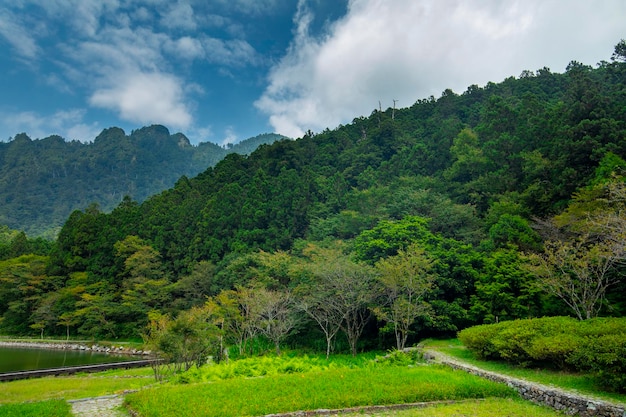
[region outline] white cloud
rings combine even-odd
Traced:
[[[268,87],[255,105],[269,116],[270,122],[277,132],[293,137],[301,136],[307,129],[320,130],[350,121],[356,116],[369,114],[382,101],[384,107],[390,107],[396,98],[401,107],[411,106],[416,100],[440,93],[448,87],[460,93],[473,84],[483,85],[490,81],[498,82],[509,76],[519,75],[523,70],[534,70],[547,66],[556,71],[563,71],[570,60],[576,59],[592,65],[602,59],[608,59],[613,45],[618,42],[625,29],[626,2],[615,0],[591,3],[585,0],[514,0],[503,2],[499,0],[351,0],[345,17],[332,24],[324,35],[316,38],[307,32],[312,16],[306,9],[304,0],[300,0],[298,13],[295,18],[296,35],[284,58],[270,71]],[[609,52],[598,55],[598,46],[604,46]],[[587,51],[585,56],[578,55],[578,51]]]
[[[278,0],[212,0],[227,10],[233,10],[237,12],[255,16],[271,13],[272,9],[277,5]]]
[[[205,52],[202,43],[197,39],[188,36],[184,36],[174,41],[167,43],[164,47],[171,54],[181,58],[186,59],[191,61],[205,56]]]
[[[16,51],[22,58],[33,59],[37,56],[39,49],[34,38],[32,37],[30,32],[22,25],[17,16],[7,10],[0,9],[0,36],[4,38]]]
[[[24,132],[32,138],[35,139],[47,137],[51,135],[58,135],[68,140],[92,141],[102,129],[97,123],[84,123],[85,109],[71,109],[69,110],[61,110],[51,114],[43,115],[32,111],[13,113],[0,113],[0,123],[5,131],[10,132],[8,137],[18,132]]]
[[[162,15],[161,24],[171,29],[176,29],[195,30],[197,26],[195,19],[193,7],[189,3],[179,0],[179,1],[171,5],[168,11]]]
[[[152,73],[132,73],[123,75],[110,86],[96,90],[89,100],[90,104],[94,106],[112,110],[118,112],[121,119],[135,123],[147,124],[154,123],[164,124],[173,128],[182,129],[188,128],[192,122],[192,116],[188,107],[185,103],[182,82],[177,78],[168,74],[154,72]]]
[[[250,64],[255,64],[257,60],[256,53],[253,47],[246,41],[237,39],[231,40],[223,40],[221,39],[207,37],[201,40],[205,50],[206,58],[209,62],[230,67],[241,67]]]
[[[225,145],[236,143],[239,139],[237,134],[232,126],[230,126],[225,130],[224,134],[224,138],[221,141],[220,145],[223,146],[227,146]]]
[[[194,97],[205,94],[205,85],[189,77],[196,71],[191,64],[200,61],[214,66],[216,73],[259,63],[260,59],[253,47],[238,34],[230,38],[218,38],[208,35],[207,29],[219,28],[217,33],[235,31],[237,24],[230,17],[211,14],[211,10],[223,8],[238,9],[247,5],[258,7],[271,5],[276,0],[265,0],[249,4],[247,0],[210,4],[192,0],[180,0],[173,2],[165,0],[19,0],[14,4],[0,7],[0,42],[4,39],[18,51],[20,58],[26,62],[35,62],[39,54],[55,67],[48,66],[38,77],[64,94],[84,94],[87,105],[117,113],[123,120],[138,124],[161,123],[176,129],[193,129],[201,134],[208,134],[210,129],[197,127],[193,116],[196,104]],[[33,129],[22,129],[39,132],[39,126],[51,126],[40,115],[23,113],[23,117],[30,120]],[[67,128],[62,131],[78,137],[89,131],[91,125],[76,123],[71,131]],[[26,7],[31,7],[38,12],[32,17],[24,13]],[[30,31],[34,22],[42,26]]]

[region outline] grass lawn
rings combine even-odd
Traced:
[[[300,410],[329,409],[371,405],[379,405],[431,401],[495,397],[506,398],[516,398],[517,394],[507,386],[491,382],[460,371],[454,371],[444,366],[426,366],[408,367],[391,366],[387,367],[352,369],[331,369],[319,372],[277,375],[270,377],[228,379],[216,382],[184,385],[164,385],[128,395],[126,401],[130,408],[144,417],[159,416],[211,416],[230,417],[255,416]]]
[[[619,403],[626,404],[626,395],[606,391],[599,387],[597,381],[592,375],[559,371],[554,371],[543,369],[524,368],[498,361],[489,361],[477,359],[473,353],[461,344],[458,339],[450,339],[448,340],[428,340],[424,345],[426,348],[435,350],[485,370],[499,373],[543,384],[577,392],[583,394],[597,398]]]
[[[79,374],[68,376],[49,377],[14,381],[0,383],[0,404],[18,403],[54,399],[63,399],[68,400],[122,393],[127,390],[136,390],[150,384],[154,384],[154,380],[151,367],[125,370],[113,370],[99,373]],[[44,413],[39,415],[49,415]]]
[[[48,400],[46,401],[32,403],[10,404],[0,405],[0,417],[39,417],[43,416],[50,417],[67,417],[72,416],[71,407],[65,400]]]

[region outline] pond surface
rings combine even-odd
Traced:
[[[0,346],[0,373],[28,370],[35,370],[62,367],[118,362],[135,359],[127,355],[111,354],[97,352],[74,350],[60,350],[36,348],[32,348],[10,347]]]

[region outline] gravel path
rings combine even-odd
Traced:
[[[121,406],[123,402],[124,397],[120,395],[110,395],[107,396],[91,398],[69,401],[72,407],[72,412],[75,416],[82,417],[127,417],[128,415]]]

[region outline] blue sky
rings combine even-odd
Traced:
[[[431,95],[438,97],[447,87],[460,94],[472,83],[480,86],[544,67],[561,73],[572,59],[593,66],[602,60],[609,60],[615,44],[626,37],[626,0],[157,0],[13,0],[0,3],[0,140],[6,140],[23,131],[34,139],[58,134],[69,140],[91,141],[105,128],[118,125],[128,132],[149,124],[163,124],[173,132],[183,132],[194,143],[209,141],[223,145],[269,131],[296,138],[309,129],[315,132],[350,122],[356,117],[370,114],[380,101],[384,109],[393,105],[403,108]]]

